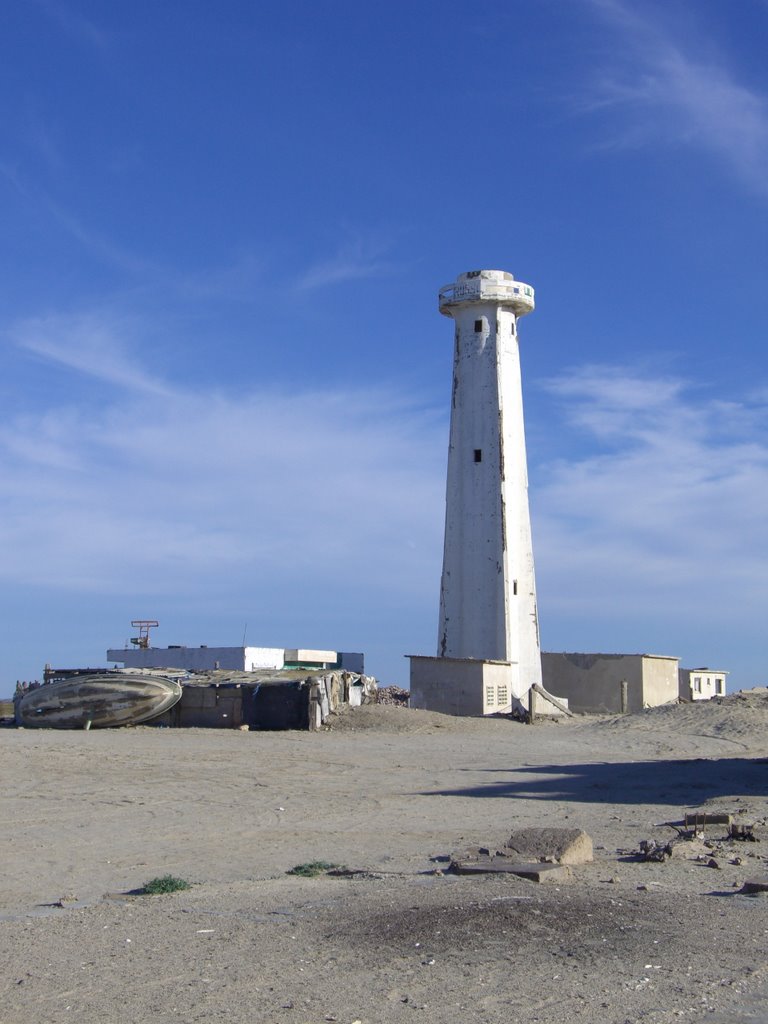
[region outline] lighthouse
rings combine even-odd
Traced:
[[[462,714],[485,714],[506,708],[528,695],[532,685],[541,686],[541,658],[529,506],[518,330],[520,319],[534,309],[534,289],[503,270],[477,270],[464,273],[439,291],[439,311],[454,321],[454,355],[443,562],[441,585],[437,659],[411,655],[411,705]]]

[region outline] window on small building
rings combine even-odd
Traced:
[[[486,705],[490,707],[495,705],[495,686],[486,686]]]
[[[474,463],[482,463],[482,449],[474,449]]]
[[[715,690],[716,694],[721,695],[725,695],[725,683],[724,678],[715,678]]]
[[[701,681],[701,677],[694,677],[693,682],[693,688],[694,692],[701,693],[702,689]]]
[[[497,691],[498,705],[503,706],[507,704],[508,700],[508,689],[506,685],[499,685]]]

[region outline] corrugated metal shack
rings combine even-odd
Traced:
[[[247,672],[217,670],[178,676],[182,686],[182,697],[175,707],[146,724],[174,727],[249,728],[253,730],[318,730],[331,713],[346,705],[353,707],[376,701],[377,683],[373,677],[337,670],[306,671],[262,670]]]

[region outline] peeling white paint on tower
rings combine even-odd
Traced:
[[[439,311],[455,321],[455,350],[446,500],[446,518],[437,658],[472,659],[513,663],[512,692],[517,696],[525,695],[533,684],[541,685],[541,660],[530,521],[520,365],[517,327],[519,318],[535,309],[533,289],[504,271],[484,270],[461,273],[456,282],[440,289]]]

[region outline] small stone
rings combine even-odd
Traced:
[[[720,865],[715,858],[710,858],[706,864],[711,868],[720,869]]]

